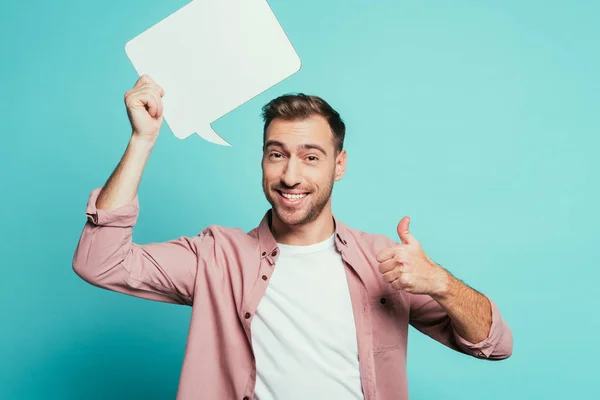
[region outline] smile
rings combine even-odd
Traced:
[[[277,192],[283,200],[284,205],[285,204],[292,205],[296,205],[302,202],[302,201],[306,196],[307,198],[308,193],[287,193],[277,190]]]

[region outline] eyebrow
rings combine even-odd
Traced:
[[[327,153],[324,148],[316,144],[307,143],[299,146],[297,147],[300,149],[308,150],[309,149],[313,149],[319,151],[324,155],[327,156]],[[274,140],[270,140],[265,143],[264,148],[265,149],[266,149],[271,146],[278,146],[282,148],[287,151],[287,146],[283,143],[279,141]]]

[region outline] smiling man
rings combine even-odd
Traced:
[[[137,220],[139,208],[137,192],[142,174],[163,122],[161,98],[165,93],[149,76],[142,76],[124,97],[132,129],[132,137],[119,164],[104,186],[93,190],[87,202],[87,220],[74,256],[73,268],[80,277],[95,286],[147,299],[193,306],[189,332],[177,399],[379,399],[407,399],[406,354],[409,325],[454,350],[479,359],[496,360],[508,358],[512,352],[512,334],[494,301],[466,285],[428,257],[417,239],[410,234],[408,216],[397,223],[399,241],[351,228],[334,216],[331,206],[333,184],[344,176],[347,158],[344,148],[345,125],[337,112],[321,98],[302,94],[280,96],[263,107],[264,124],[262,165],[264,194],[271,205],[256,228],[249,232],[211,224],[195,237],[182,237],[166,242],[141,245],[132,242],[132,229]]]

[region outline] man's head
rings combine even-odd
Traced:
[[[290,226],[305,224],[316,220],[327,206],[330,211],[330,201],[333,184],[343,176],[346,164],[346,153],[343,147],[345,132],[345,125],[340,116],[327,102],[316,96],[309,96],[301,93],[281,96],[264,105],[262,114],[264,121],[262,171],[263,169],[263,190],[277,217],[285,224]]]

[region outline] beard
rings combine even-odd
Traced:
[[[309,193],[304,200],[301,208],[291,207],[285,205],[281,203],[277,189],[287,189],[280,183],[272,184],[269,191],[263,184],[263,190],[268,201],[271,205],[274,213],[283,223],[289,226],[308,224],[318,218],[331,197],[334,181],[333,174],[327,185],[318,191],[305,190]]]

